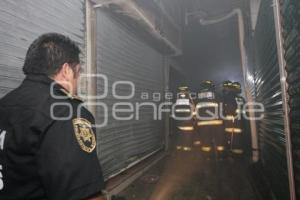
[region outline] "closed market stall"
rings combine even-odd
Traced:
[[[164,58],[162,54],[149,45],[144,39],[140,37],[128,26],[112,14],[101,9],[97,9],[97,73],[107,76],[107,84],[105,84],[108,90],[107,96],[99,101],[107,105],[107,115],[103,115],[103,108],[98,106],[96,121],[101,123],[107,120],[107,125],[98,129],[99,148],[98,149],[104,172],[107,177],[117,173],[142,158],[156,151],[162,147],[164,141],[163,137],[163,121],[154,119],[155,110],[154,106],[146,106],[136,107],[137,103],[153,103],[157,106],[161,99],[161,95],[164,89],[163,74]],[[134,107],[134,115],[131,119],[122,121],[113,117],[114,105],[121,102],[128,103]],[[102,79],[98,79],[97,84],[97,94],[103,94],[104,86]],[[116,94],[126,96],[133,96],[123,100],[116,98]],[[116,84],[116,81],[123,81],[132,83],[132,85],[128,84]],[[148,97],[143,99],[143,95]],[[140,117],[138,121],[136,117]]]

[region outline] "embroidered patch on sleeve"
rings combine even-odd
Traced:
[[[79,144],[82,150],[88,153],[92,153],[96,146],[96,140],[95,135],[93,131],[91,123],[87,120],[82,118],[75,118],[77,119],[73,119],[73,125],[77,141]]]

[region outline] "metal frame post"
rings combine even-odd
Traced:
[[[169,92],[169,83],[170,75],[169,77],[170,71],[170,58],[169,56],[165,56],[164,59],[164,66],[163,70],[164,80],[164,90],[163,92],[164,96],[164,100],[166,96],[165,94],[168,92]],[[170,113],[166,112],[165,115],[165,126],[164,130],[165,138],[165,151],[168,151],[169,149],[169,145],[170,127]],[[169,101],[167,98],[166,101]]]
[[[93,6],[93,2],[90,1],[92,0],[86,0],[86,53],[86,73],[89,75],[93,75],[97,73],[97,61],[96,42],[96,17],[95,10]],[[96,78],[92,76],[88,76],[87,79],[87,93],[88,97],[87,101],[89,102],[88,108],[95,117],[96,113],[95,99],[89,97],[94,97],[97,95]]]
[[[282,92],[282,100],[284,116],[284,129],[286,141],[286,152],[287,160],[288,174],[289,184],[290,196],[290,200],[296,200],[295,184],[294,175],[293,165],[292,150],[291,131],[290,126],[289,113],[290,109],[288,104],[288,100],[289,96],[287,90],[288,90],[288,86],[286,81],[287,75],[286,71],[285,70],[286,62],[284,56],[283,40],[282,33],[282,25],[280,8],[280,4],[279,0],[273,0],[274,2],[273,7],[275,24],[277,48],[278,58],[280,77],[281,88]]]

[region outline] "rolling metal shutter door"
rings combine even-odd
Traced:
[[[141,39],[136,36],[129,27],[126,26],[110,14],[98,8],[97,13],[97,73],[105,74],[108,79],[108,96],[100,101],[108,105],[108,115],[104,116],[102,107],[97,107],[97,115],[96,120],[98,123],[103,122],[104,117],[109,117],[107,126],[98,129],[98,149],[104,173],[106,178],[118,173],[122,170],[146,155],[161,148],[163,144],[163,121],[157,120],[153,120],[153,108],[149,107],[144,107],[140,112],[140,120],[120,121],[113,119],[112,114],[112,104],[120,102],[128,102],[132,103],[141,102],[141,92],[147,92],[151,95],[155,92],[163,93],[163,65],[164,59],[162,55],[148,45]],[[118,100],[112,97],[112,84],[116,81],[132,81],[135,86],[135,95],[132,99],[126,100]],[[117,94],[124,95],[130,94],[129,87],[117,86]],[[97,93],[102,95],[103,89],[102,81],[97,81]]]
[[[294,168],[296,187],[297,199],[300,199],[300,14],[299,12],[300,8],[300,4],[299,0],[291,0],[289,1],[285,1],[282,12],[283,16],[284,35],[285,45],[284,43],[285,51],[285,57],[287,64],[286,68],[288,75],[287,81],[289,85],[288,92],[290,96],[289,104],[290,108],[290,119],[292,135],[293,154],[294,162]]]
[[[22,70],[24,60],[27,49],[33,40],[43,33],[50,32],[56,32],[65,34],[78,43],[84,51],[84,36],[85,32],[84,23],[84,0],[21,0],[1,0],[0,3],[0,82],[0,98],[16,87],[19,86],[24,77]]]
[[[277,199],[289,199],[289,189],[287,171],[286,149],[285,144],[286,142],[284,132],[284,126],[282,100],[280,80],[277,51],[275,29],[273,9],[272,4],[272,0],[263,0],[261,6],[260,13],[258,18],[258,22],[255,34],[256,49],[256,59],[257,63],[255,75],[256,95],[256,101],[264,104],[265,108],[265,116],[263,120],[258,121],[258,128],[259,140],[262,162],[264,168],[263,170],[269,181],[271,188]]]

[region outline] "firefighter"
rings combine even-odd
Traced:
[[[240,83],[236,82],[226,81],[223,84],[223,102],[224,104],[223,111],[225,119],[225,123],[224,130],[227,136],[227,139],[228,147],[232,155],[239,155],[243,154],[244,151],[243,146],[243,130],[242,115],[242,107],[244,103],[244,99],[240,96],[241,92],[241,87]]]
[[[188,87],[184,86],[178,88],[179,92],[178,91],[177,98],[174,113],[174,117],[176,121],[177,135],[177,144],[176,149],[179,151],[192,151],[193,142],[194,128],[194,118],[193,114],[194,110],[194,104],[192,98],[190,97],[190,93]]]
[[[215,152],[219,155],[222,155],[225,149],[225,141],[223,129],[223,121],[219,115],[219,101],[216,95],[215,86],[212,81],[202,81],[200,91],[198,95],[198,101],[196,107],[197,129],[197,134],[199,135],[201,142],[201,148],[202,152],[210,153]]]
[[[102,172],[96,152],[96,139],[94,125],[94,118],[88,110],[81,106],[82,100],[76,96],[78,78],[80,73],[80,49],[74,42],[64,35],[53,33],[49,33],[41,36],[32,43],[27,52],[23,68],[26,78],[20,86],[0,100],[0,199],[23,199],[76,200],[83,199],[102,200],[101,190],[105,187]]]

